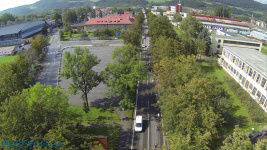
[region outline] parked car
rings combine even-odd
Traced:
[[[145,48],[146,47],[145,44],[142,44],[142,47]]]
[[[142,122],[143,124],[142,116],[136,116],[135,125],[135,131],[138,132],[142,132]]]

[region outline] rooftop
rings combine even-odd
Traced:
[[[232,53],[236,56],[241,59],[250,66],[252,67],[258,72],[266,78],[267,78],[267,55],[264,54],[254,49],[247,48],[235,47],[225,46],[223,47]]]
[[[226,36],[213,34],[212,35],[211,34],[212,38],[221,38],[235,40],[243,41],[250,42],[263,43],[259,41],[254,39],[248,38],[246,38],[242,36]]]
[[[43,24],[44,22],[45,21],[37,20],[35,21],[23,22],[21,23],[13,24],[2,26],[0,26],[0,36],[5,35],[11,34],[15,34],[22,30],[24,30],[40,24]]]

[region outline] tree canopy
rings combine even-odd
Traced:
[[[81,47],[76,47],[74,50],[74,55],[69,52],[65,52],[63,62],[63,71],[61,75],[63,77],[68,78],[66,79],[71,78],[72,83],[71,81],[69,88],[68,89],[71,93],[72,94],[77,94],[78,90],[82,92],[82,98],[84,102],[84,109],[87,113],[89,110],[89,106],[87,94],[95,87],[99,85],[102,80],[102,77],[95,71],[92,68],[99,64],[101,60],[97,58],[98,57],[94,55],[90,53],[90,52],[87,48],[83,49],[79,48]]]

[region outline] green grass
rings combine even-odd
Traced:
[[[18,55],[14,55],[16,56],[8,56],[0,57],[0,64],[5,63],[11,62],[15,60],[16,59]]]
[[[90,32],[88,35],[88,37],[93,37],[93,32]]]
[[[175,32],[180,36],[181,36],[181,30],[177,29],[174,28]]]
[[[257,124],[251,120],[249,112],[246,106],[241,103],[241,100],[239,95],[235,95],[234,93],[235,92],[231,90],[229,86],[225,81],[226,78],[231,78],[223,69],[214,67],[210,67],[206,62],[202,62],[202,67],[204,70],[206,74],[206,77],[209,78],[215,77],[220,84],[219,86],[223,87],[226,90],[230,97],[229,98],[229,99],[233,99],[233,103],[231,107],[230,106],[227,108],[231,108],[229,109],[234,110],[233,113],[234,117],[240,120],[241,124],[242,124],[241,129],[242,130],[248,133],[251,133],[253,127],[257,131],[265,125],[267,125],[267,123]],[[218,129],[220,134],[223,135],[230,135],[232,132],[234,128],[221,128],[219,129]],[[235,82],[234,78],[233,81],[231,82]]]
[[[106,136],[108,137],[108,141],[109,147],[111,150],[114,150],[118,148],[117,146],[118,142],[119,135],[120,131],[120,126],[91,126],[93,127],[89,127],[83,128],[83,133],[86,134],[99,135]]]
[[[77,117],[76,119],[81,121],[81,123],[91,124],[104,123],[116,123],[120,122],[120,119],[115,110],[115,106],[113,109],[114,110],[112,114],[109,110],[109,107],[92,107],[88,108],[90,109],[88,113],[86,114],[83,110],[83,106],[72,105],[71,104],[70,109],[76,112],[78,112],[78,114],[82,115],[81,117]]]
[[[261,52],[266,55],[267,55],[267,49],[266,48],[262,48]]]

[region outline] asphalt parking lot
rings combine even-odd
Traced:
[[[112,54],[113,50],[117,47],[113,46],[102,46],[104,47],[98,46],[100,47],[87,47],[91,53],[95,54],[98,58],[98,59],[102,59],[101,60],[100,64],[99,64],[93,68],[93,69],[99,73],[102,71],[104,71],[108,62],[112,62]],[[91,90],[88,94],[88,99],[89,105],[94,106],[110,106],[111,103],[112,105],[112,100],[105,97],[104,93],[107,91],[108,91],[108,87],[102,83],[101,84]],[[59,78],[59,83],[62,89],[68,93],[69,97],[69,103],[75,105],[83,105],[83,101],[81,97],[81,92],[76,95],[71,95],[68,91],[68,87],[71,81],[71,79]],[[72,53],[74,53],[74,48],[66,48],[62,53],[62,59],[64,59],[64,52],[68,51]],[[62,61],[61,59],[61,63],[62,65]],[[83,48],[85,47],[80,47]]]

